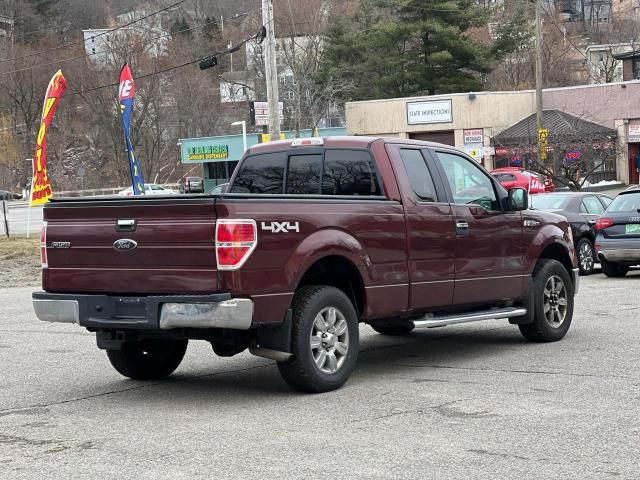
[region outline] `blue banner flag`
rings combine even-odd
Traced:
[[[131,178],[134,195],[143,195],[145,191],[143,175],[138,161],[134,154],[129,134],[129,129],[135,93],[135,86],[129,66],[125,64],[122,69],[120,74],[119,91],[118,96],[125,139],[128,154]]]

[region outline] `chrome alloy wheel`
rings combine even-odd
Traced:
[[[349,335],[347,326],[347,322],[343,313],[334,307],[326,307],[316,317],[313,324],[310,339],[311,350],[316,365],[321,372],[328,374],[334,374],[340,369],[344,362],[349,349]]]
[[[562,279],[556,275],[549,277],[545,285],[544,289],[543,310],[546,322],[553,328],[559,328],[565,320],[567,313],[567,289]]]
[[[589,242],[583,242],[578,253],[579,257],[580,265],[584,272],[589,272],[593,269],[594,263],[594,255],[593,248]]]

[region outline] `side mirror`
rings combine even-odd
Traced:
[[[520,211],[527,210],[529,206],[528,192],[522,188],[513,188],[508,191],[508,207],[509,211]]]

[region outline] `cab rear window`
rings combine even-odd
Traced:
[[[269,153],[251,156],[246,158],[242,164],[241,168],[230,190],[231,193],[279,194],[283,194],[283,185],[286,157],[281,151],[277,153]]]
[[[302,150],[294,150],[254,155],[247,157],[241,165],[229,193],[286,194],[361,196],[381,196],[381,190],[375,164],[369,150],[328,149],[321,152],[306,153]]]

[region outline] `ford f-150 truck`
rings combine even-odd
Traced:
[[[275,360],[284,380],[295,389],[319,393],[343,386],[354,369],[359,350],[359,323],[366,323],[382,335],[403,335],[418,327],[433,327],[490,319],[509,319],[528,340],[545,342],[563,339],[571,323],[579,277],[570,227],[561,216],[527,209],[528,197],[524,189],[507,190],[466,154],[445,145],[401,139],[356,137],[278,141],[251,147],[240,161],[224,194],[129,198],[59,199],[46,204],[41,240],[43,290],[32,294],[36,316],[43,321],[76,323],[96,334],[98,347],[105,350],[114,368],[127,378],[154,379],[170,375],[181,362],[190,339],[210,342],[216,355],[231,356],[248,349],[253,354]]]

